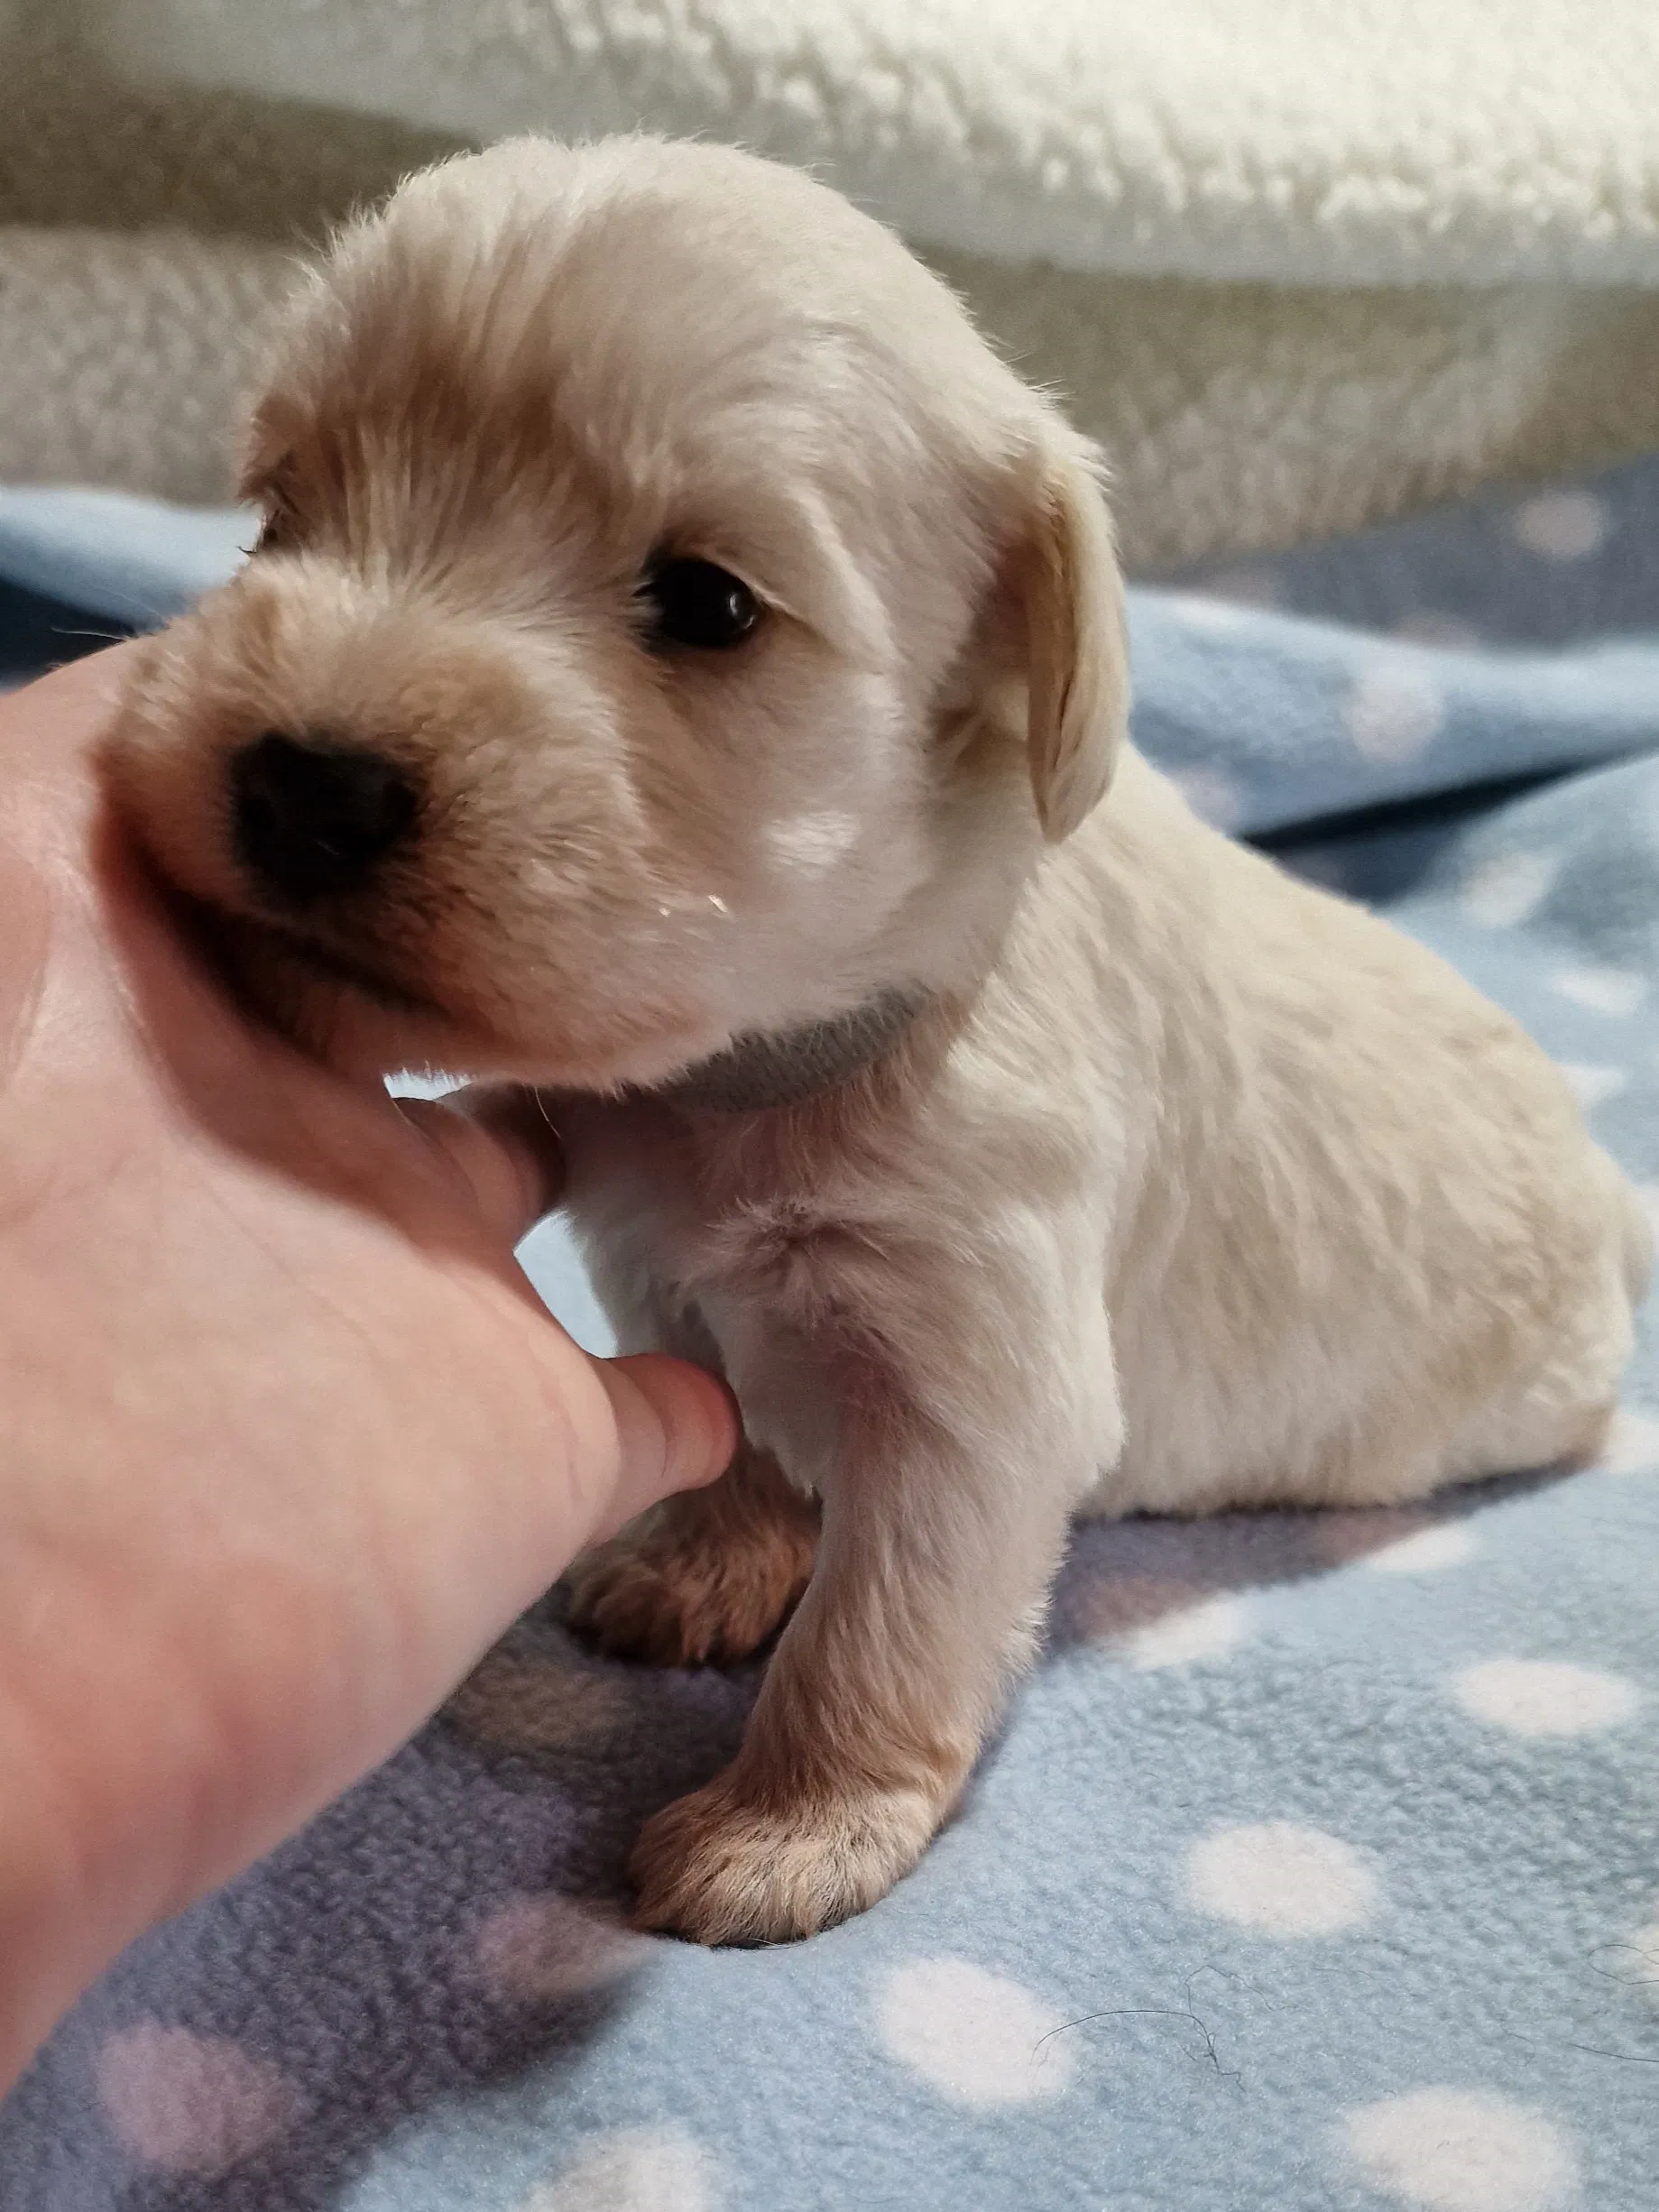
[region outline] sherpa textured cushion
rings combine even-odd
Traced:
[[[1114,456],[1124,546],[1139,567],[1338,530],[1490,479],[1584,466],[1659,442],[1659,10],[1632,0],[84,0],[77,6],[0,4],[0,478],[80,476],[187,500],[225,496],[233,394],[256,356],[262,314],[286,287],[291,247],[452,145],[526,127],[576,134],[641,126],[735,140],[811,165],[906,232],[1030,373],[1055,385]]]
[[[531,127],[576,134],[632,128],[648,113],[658,127],[735,138],[823,171],[920,239],[1066,268],[1304,282],[1659,281],[1658,18],[1647,1],[1486,0],[1052,0],[1035,17],[1029,0],[932,0],[896,7],[856,0],[710,0],[692,16],[674,0],[604,7],[590,1],[333,0],[123,0],[99,14],[102,50],[128,73],[330,101],[478,136]]]

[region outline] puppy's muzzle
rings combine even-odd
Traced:
[[[236,750],[228,769],[230,815],[235,855],[259,890],[283,906],[300,907],[364,887],[378,865],[412,835],[419,811],[419,791],[402,768],[371,751],[318,734],[294,735],[270,730]]]

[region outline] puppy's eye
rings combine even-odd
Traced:
[[[288,550],[298,543],[300,534],[298,514],[293,502],[291,464],[286,460],[263,474],[253,496],[263,512],[252,554]]]
[[[652,562],[640,585],[653,643],[712,650],[726,650],[740,644],[753,631],[760,617],[760,606],[754,594],[742,580],[710,561],[688,558],[663,558]]]
[[[254,554],[280,550],[294,543],[293,516],[282,503],[273,503],[266,509],[251,552]]]

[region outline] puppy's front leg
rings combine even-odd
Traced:
[[[725,1664],[749,1657],[785,1620],[812,1573],[818,1516],[811,1500],[788,1484],[771,1457],[743,1442],[728,1473],[706,1488],[674,1495],[575,1565],[567,1578],[571,1624],[606,1652],[671,1665]]]
[[[644,1829],[633,1859],[641,1923],[718,1944],[799,1938],[865,1908],[914,1865],[958,1797],[1009,1679],[1028,1663],[1072,1506],[1118,1445],[1103,1315],[1097,1349],[1093,1422],[1065,1378],[1074,1346],[1064,1327],[1023,1361],[1007,1341],[958,1341],[949,1393],[869,1349],[845,1350],[834,1367],[840,1416],[815,1575],[773,1657],[739,1756],[711,1785],[660,1811]]]

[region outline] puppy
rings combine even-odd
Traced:
[[[624,1349],[664,1348],[722,1367],[742,1405],[747,1442],[714,1489],[670,1502],[580,1567],[573,1613],[608,1648],[675,1663],[744,1655],[784,1627],[737,1760],[648,1824],[634,1857],[641,1922],[714,1942],[797,1937],[865,1907],[914,1864],[957,1798],[1010,1682],[1028,1664],[1072,1515],[1400,1502],[1462,1479],[1592,1452],[1610,1412],[1649,1258],[1640,1215],[1554,1069],[1514,1023],[1417,945],[1212,833],[1129,747],[1120,585],[1093,451],[980,342],[950,295],[879,226],[805,177],[723,149],[627,139],[576,150],[525,140],[423,173],[340,239],[287,318],[248,434],[244,489],[266,523],[245,569],[148,647],[109,753],[113,791],[161,869],[212,913],[245,989],[300,1042],[350,1070],[431,1065],[544,1085],[570,1155],[570,1203]]]

